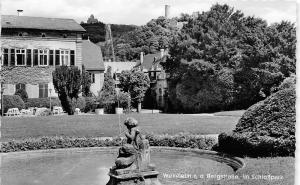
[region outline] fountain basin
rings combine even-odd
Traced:
[[[118,147],[113,147],[101,148],[95,147],[93,148],[78,148],[66,149],[44,150],[22,152],[2,153],[1,176],[3,185],[23,185],[27,184],[34,185],[86,185],[105,185],[109,179],[108,173],[110,167],[114,164],[118,151]],[[216,152],[196,149],[175,148],[167,147],[151,147],[151,163],[155,164],[160,174],[158,177],[162,184],[200,184],[211,181],[212,182],[217,179],[209,179],[205,178],[201,179],[201,175],[214,174],[235,174],[235,170],[241,168],[245,165],[241,159],[220,154]]]

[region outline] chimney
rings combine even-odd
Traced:
[[[144,54],[145,53],[141,52],[140,56],[140,60],[141,66],[143,63],[143,58],[144,60],[143,56]]]
[[[170,15],[170,5],[165,5],[165,18],[167,18],[168,19]]]
[[[160,49],[160,57],[162,58],[164,55],[164,49]]]
[[[18,16],[22,16],[23,14],[23,10],[19,10],[21,9],[17,10],[17,12]]]

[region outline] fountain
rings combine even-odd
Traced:
[[[226,181],[219,181],[213,178],[200,178],[200,175],[215,174],[221,174],[236,175],[236,171],[244,166],[244,162],[241,159],[212,151],[188,148],[164,147],[151,147],[151,162],[150,159],[150,149],[149,142],[142,135],[137,126],[137,121],[129,117],[124,123],[128,129],[125,134],[127,141],[120,148],[112,147],[71,148],[67,149],[41,150],[21,152],[1,153],[1,174],[2,185],[14,185],[31,184],[42,185],[65,184],[80,185],[84,184],[95,185],[125,185],[140,184],[145,185],[150,184],[154,185],[195,184],[226,184]],[[177,174],[186,176],[187,178],[177,178]],[[198,175],[198,178],[188,178],[194,175]],[[236,184],[241,183],[237,180]],[[150,163],[158,164],[156,166]]]

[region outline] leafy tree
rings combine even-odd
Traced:
[[[86,71],[84,65],[82,67],[82,96],[87,97],[87,96],[91,96],[93,94],[90,91],[91,81],[91,77],[89,73],[89,72]]]
[[[103,86],[101,90],[98,95],[97,99],[99,106],[97,107],[101,107],[101,109],[103,105],[107,112],[113,112],[113,108],[115,101],[115,93],[116,95],[115,88],[115,83],[112,75],[111,68],[110,66],[109,66],[106,73],[104,75],[104,81]]]
[[[193,105],[197,103],[206,105],[211,110],[218,108],[217,104],[212,105],[213,101],[208,102],[210,94],[212,96],[228,91],[230,95],[224,99],[224,97],[214,98],[227,102],[225,108],[247,108],[251,105],[265,98],[271,94],[272,90],[276,88],[284,78],[295,72],[295,63],[296,65],[295,50],[296,34],[294,24],[284,21],[268,26],[266,22],[262,19],[244,15],[241,11],[235,10],[227,5],[215,4],[210,10],[199,15],[197,18],[189,19],[187,24],[182,28],[181,33],[175,34],[169,41],[169,52],[170,56],[163,65],[164,68],[169,75],[169,98],[173,105],[168,107],[178,109],[182,108],[186,110],[193,106],[196,109],[188,111],[204,111],[203,109]],[[207,72],[203,66],[209,66],[208,63],[212,66],[214,70],[213,74],[206,78]],[[231,80],[222,79],[216,80],[216,75],[220,73],[225,75]],[[207,64],[198,61],[199,59],[204,60]],[[228,84],[226,86],[216,84]],[[178,107],[174,106],[178,103]],[[211,87],[220,88],[215,89]],[[188,96],[193,97],[189,99]]]
[[[81,91],[82,80],[80,68],[79,70],[78,67],[72,66],[59,66],[57,67],[56,67],[52,74],[53,78],[53,83],[55,90],[58,94],[59,99],[60,99],[63,110],[67,112],[69,115],[73,115],[76,107],[75,107],[77,102],[78,96]]]
[[[137,107],[138,112],[140,112],[141,106],[141,104],[144,98],[145,94],[147,90],[150,86],[150,81],[148,75],[144,74],[144,72],[140,71],[134,71],[124,70],[126,71],[122,71],[119,78],[120,83],[120,87],[124,92],[128,92],[129,93],[131,97],[132,103],[135,107]]]

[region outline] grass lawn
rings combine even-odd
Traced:
[[[119,131],[118,124],[118,115],[76,115],[72,116],[57,116],[35,117],[6,117],[2,118],[1,134],[2,136],[1,140],[6,141],[12,139],[20,139],[32,137],[53,136],[65,136],[88,137],[102,137],[117,136]],[[240,117],[238,116],[202,116],[178,114],[131,114],[127,115],[121,115],[120,118],[122,126],[125,118],[131,116],[138,120],[142,131],[157,134],[162,134],[166,133],[171,134],[175,134],[183,132],[194,134],[218,134],[222,132],[230,131],[235,128],[236,123]]]

